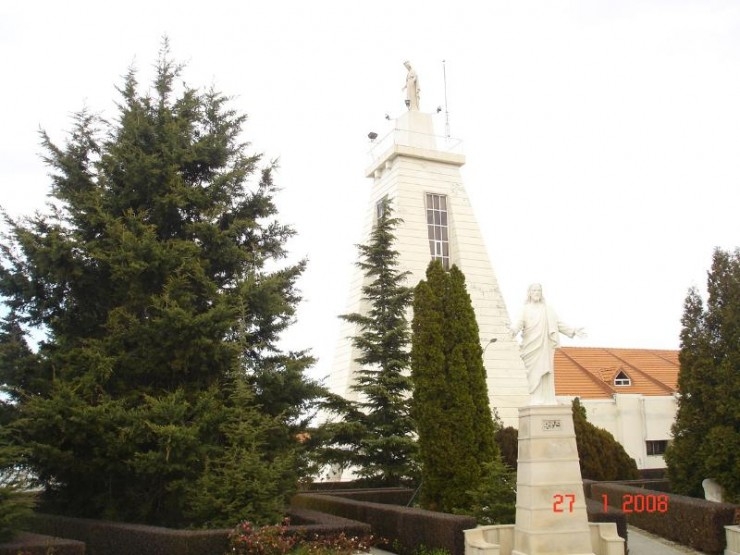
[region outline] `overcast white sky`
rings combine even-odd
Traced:
[[[372,181],[364,178],[369,132],[385,130],[384,114],[399,115],[403,108],[404,60],[409,58],[420,76],[422,111],[431,111],[444,102],[442,59],[446,61],[451,134],[464,140],[463,180],[477,216],[509,313],[518,313],[530,282],[541,281],[547,299],[568,323],[587,328],[587,339],[564,340],[566,345],[609,347],[677,348],[682,306],[688,286],[704,287],[713,249],[739,246],[740,180],[740,1],[685,0],[393,1],[356,2],[341,0],[167,2],[132,0],[125,2],[27,0],[0,5],[0,106],[3,112],[0,140],[0,204],[16,216],[43,207],[49,183],[40,155],[39,127],[61,141],[71,124],[70,114],[85,106],[109,115],[117,98],[115,86],[132,63],[140,69],[141,83],[148,84],[162,35],[169,35],[174,56],[188,64],[183,77],[191,86],[215,86],[235,98],[233,106],[249,115],[244,137],[268,158],[280,158],[280,216],[299,232],[289,247],[295,258],[308,257],[310,266],[300,283],[305,299],[286,344],[294,348],[310,347],[320,360],[313,371],[318,378],[328,374],[338,333],[337,315],[345,311],[349,281]]]

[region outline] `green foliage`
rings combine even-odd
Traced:
[[[740,249],[732,252],[715,249],[707,283],[708,298],[705,306],[696,288],[690,290],[685,301],[681,336],[678,413],[673,428],[673,440],[665,454],[668,475],[674,492],[703,498],[702,480],[713,477],[724,489],[725,497],[728,502],[740,502],[740,373]]]
[[[337,399],[325,408],[341,414],[341,420],[325,426],[323,433],[327,438],[327,446],[321,450],[321,462],[338,464],[343,467],[353,467],[359,478],[367,483],[389,486],[397,486],[418,476],[417,445],[414,435],[416,427],[410,416],[410,396],[412,384],[408,372],[410,360],[409,347],[410,337],[406,314],[411,303],[412,289],[404,285],[409,273],[399,271],[398,252],[393,249],[394,230],[402,220],[394,217],[390,201],[385,197],[378,219],[367,244],[359,245],[360,259],[356,265],[364,271],[366,282],[362,289],[363,300],[368,304],[368,312],[342,315],[343,319],[356,325],[360,332],[351,340],[361,354],[356,360],[361,366],[352,389],[358,394],[358,402]]]
[[[506,524],[511,524],[515,523],[516,505],[516,473],[501,460],[495,460],[482,464],[482,478],[476,488],[467,492],[470,499],[470,506],[464,509],[455,509],[453,513],[474,516],[479,525]]]
[[[18,221],[5,217],[8,230],[0,247],[0,292],[8,310],[0,334],[0,383],[10,399],[1,414],[44,488],[44,508],[75,516],[97,517],[176,526],[224,525],[248,516],[257,521],[275,518],[277,507],[308,467],[295,436],[307,427],[302,415],[322,390],[302,374],[313,360],[303,352],[285,353],[276,346],[281,333],[292,322],[299,297],[294,286],[305,264],[281,265],[292,230],[276,221],[272,164],[263,164],[259,155],[248,153],[241,137],[245,117],[230,109],[228,99],[214,90],[202,92],[177,83],[182,69],[170,60],[166,41],[157,64],[152,93],[140,94],[133,69],[124,79],[116,117],[106,121],[85,111],[78,114],[66,145],[60,147],[41,134],[52,179],[50,210]],[[46,335],[35,353],[28,346],[28,329],[40,330]]]
[[[499,448],[504,463],[512,469],[517,469],[518,451],[518,430],[510,426],[505,427],[499,427],[495,434],[495,439]]]
[[[0,544],[12,538],[15,528],[31,513],[35,503],[34,495],[27,490],[32,484],[23,465],[23,453],[19,449],[8,444],[6,434],[2,433],[0,437]]]
[[[600,481],[639,479],[639,474],[636,463],[626,452],[620,443],[615,440],[611,433],[588,422],[585,409],[580,403],[579,398],[574,398],[572,405],[573,419],[582,478]]]
[[[489,404],[478,328],[470,298],[466,290],[464,276],[456,266],[446,273],[439,261],[433,261],[427,269],[426,278],[415,288],[411,364],[414,387],[412,415],[417,423],[422,467],[421,505],[434,510],[447,511],[467,509],[474,505],[470,491],[477,491],[485,479],[485,464],[500,463],[500,454],[494,440],[495,429]]]

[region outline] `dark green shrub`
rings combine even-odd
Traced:
[[[632,480],[640,478],[636,463],[626,452],[623,447],[608,431],[597,427],[587,421],[585,408],[581,405],[579,399],[575,398],[572,403],[573,409],[573,419],[582,478],[599,481],[620,480]]]
[[[468,508],[454,510],[454,514],[461,514],[475,517],[479,525],[504,524],[510,524],[514,523],[516,511],[516,473],[501,461],[495,461],[483,464],[483,479],[476,489],[468,491],[470,504]]]
[[[503,461],[510,467],[513,469],[517,469],[518,451],[518,430],[513,427],[509,426],[498,428],[495,435],[495,439],[499,447]]]

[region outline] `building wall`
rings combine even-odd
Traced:
[[[581,399],[581,403],[586,410],[589,422],[610,432],[636,462],[639,469],[666,468],[663,456],[647,456],[646,441],[671,440],[671,427],[675,419],[677,408],[677,400],[672,396],[652,396],[617,394],[610,399]],[[571,402],[574,397],[560,397],[561,402]]]

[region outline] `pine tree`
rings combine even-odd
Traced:
[[[41,135],[52,177],[50,210],[18,221],[5,217],[9,231],[3,239],[0,290],[8,310],[0,340],[0,381],[10,398],[7,416],[14,443],[27,450],[27,460],[44,489],[44,508],[68,514],[171,525],[231,524],[242,517],[264,522],[278,516],[277,504],[287,496],[302,472],[300,448],[294,437],[304,426],[296,407],[304,407],[317,391],[302,373],[313,360],[304,353],[283,353],[277,345],[280,334],[292,322],[299,297],[294,286],[305,264],[279,265],[293,231],[276,220],[274,167],[248,151],[241,137],[245,117],[229,107],[229,100],[214,90],[202,92],[177,83],[182,69],[171,60],[166,40],[157,63],[152,92],[141,95],[134,70],[130,70],[123,81],[116,119],[106,121],[86,111],[79,113],[66,145],[57,147],[45,133]],[[40,330],[45,334],[35,353],[28,346],[28,329]],[[278,414],[265,405],[278,396],[285,410]],[[282,379],[291,381],[290,396],[275,390]],[[220,491],[220,502],[208,504],[209,491]],[[227,487],[236,475],[240,480],[238,489]]]
[[[486,483],[505,470],[494,438],[495,428],[489,404],[478,328],[463,273],[455,266],[447,273],[439,261],[431,261],[424,280],[415,288],[413,309],[411,365],[414,388],[412,414],[418,427],[422,474],[421,503],[427,508],[444,511],[466,511],[477,505],[481,494],[490,489]]]
[[[703,498],[702,480],[712,477],[723,487],[726,499],[731,502],[740,502],[740,377],[740,249],[732,252],[715,249],[707,283],[708,297],[706,308],[696,288],[690,290],[685,301],[681,337],[678,410],[673,429],[673,440],[665,454],[669,479],[675,492]]]
[[[415,426],[410,416],[411,381],[408,374],[410,361],[409,347],[410,337],[406,313],[411,303],[412,289],[404,284],[410,272],[399,271],[398,253],[393,247],[395,229],[402,221],[394,216],[390,200],[386,197],[381,202],[379,215],[367,244],[359,245],[360,257],[357,265],[364,273],[368,283],[362,287],[363,300],[369,305],[367,312],[344,314],[341,318],[354,324],[359,331],[351,340],[361,354],[356,360],[361,366],[352,389],[358,394],[358,402],[337,402],[332,407],[342,414],[342,420],[325,426],[324,433],[329,436],[329,447],[324,449],[323,462],[333,462],[345,467],[352,467],[359,478],[369,483],[396,487],[417,477],[417,445],[415,437]]]

